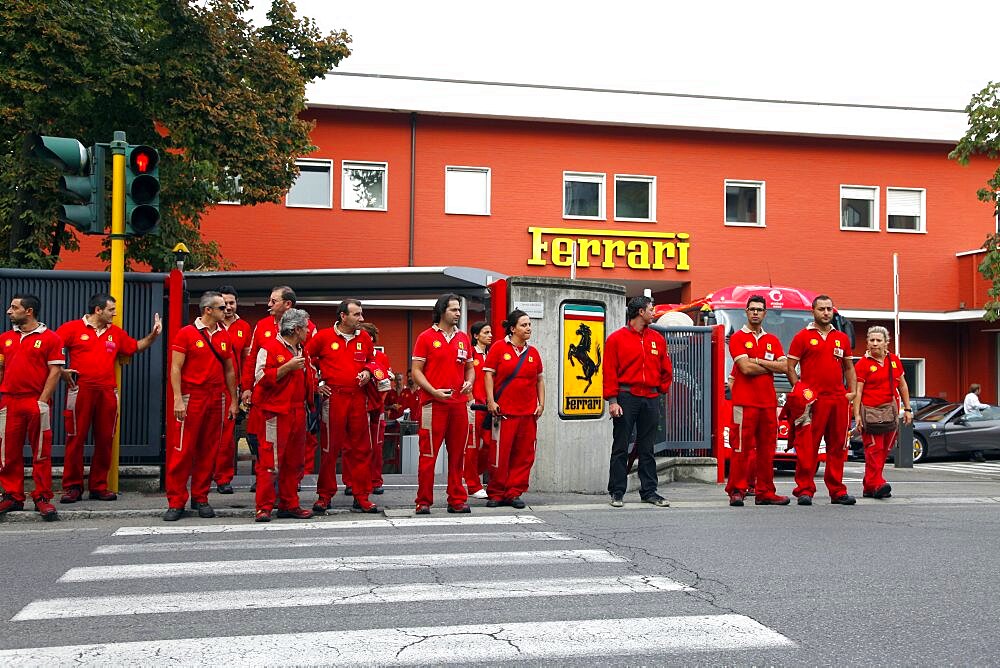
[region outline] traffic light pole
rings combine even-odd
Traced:
[[[116,315],[114,319],[114,325],[122,326],[124,304],[125,204],[126,137],[123,131],[115,131],[113,140],[110,145],[112,154],[111,241],[111,277],[110,292],[117,304]],[[108,475],[108,489],[114,493],[119,493],[119,469],[121,413],[119,409],[117,416],[112,444],[111,463]],[[121,364],[116,362],[115,370],[116,384],[119,389],[119,407],[121,392]]]

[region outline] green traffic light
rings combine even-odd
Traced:
[[[44,136],[31,132],[26,139],[25,144],[28,153],[33,157],[47,161],[57,166],[63,171],[73,174],[83,173],[88,169],[89,158],[87,150],[78,140],[70,138]]]

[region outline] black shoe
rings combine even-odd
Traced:
[[[453,506],[449,505],[447,509],[447,513],[458,514],[467,514],[471,513],[471,507],[467,504],[462,504],[458,506]]]
[[[525,502],[519,497],[514,497],[516,498],[511,499],[509,503],[515,509],[524,509],[526,506]]]
[[[812,496],[807,495],[803,495],[798,497],[797,504],[801,506],[812,506],[813,502]]]
[[[384,487],[382,486],[378,486],[374,488],[373,487],[372,494],[380,495],[384,494]]]
[[[345,486],[345,490],[344,492],[345,496],[353,496],[352,486]]]
[[[88,495],[89,500],[112,501],[118,500],[117,494],[106,490],[102,491],[90,491]]]
[[[350,510],[355,513],[376,514],[380,512],[376,504],[370,504],[363,506],[361,504],[357,499],[355,499]]]
[[[642,499],[643,503],[647,503],[661,507],[669,507],[669,502],[663,497],[656,493],[654,493]]]
[[[323,504],[317,501],[312,508],[314,515],[319,515],[321,516],[326,514],[327,507]]]
[[[610,505],[615,508],[621,508],[624,504],[623,499],[623,495],[619,494],[614,494],[611,499]]]
[[[197,510],[199,517],[204,518],[213,518],[217,516],[214,510],[208,502],[198,504]]]
[[[278,509],[276,514],[278,518],[289,519],[309,519],[314,516],[310,510],[303,509],[300,507],[290,509]]]
[[[845,494],[831,499],[831,504],[846,505],[853,505],[857,502],[855,498],[849,494]]]
[[[190,506],[191,510],[198,510],[200,505],[200,503],[192,499],[190,502]]]
[[[164,514],[162,519],[165,521],[170,522],[176,521],[182,518],[184,514],[184,508],[169,508]]]
[[[223,483],[221,484],[217,484],[217,492],[220,494],[234,494],[234,489],[230,483]]]
[[[891,497],[891,493],[892,489],[890,484],[885,483],[873,492],[873,497],[877,499],[882,499]]]
[[[486,507],[493,508],[497,508],[500,504],[500,502],[494,499],[490,499],[485,503]]]

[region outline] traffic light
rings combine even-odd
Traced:
[[[82,233],[99,235],[105,233],[105,148],[97,145],[88,150],[77,139],[45,136],[32,133],[26,139],[26,149],[30,156],[52,163],[63,171],[59,184],[59,191],[73,199],[74,204],[61,204],[58,219],[73,226]]]
[[[157,232],[160,218],[159,207],[159,194],[160,188],[158,166],[159,158],[158,153],[154,148],[143,145],[128,145],[126,149],[126,173],[125,194],[126,198],[125,217],[125,234],[138,236]]]

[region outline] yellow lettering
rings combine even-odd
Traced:
[[[661,270],[666,268],[666,258],[674,259],[675,253],[675,244],[671,242],[653,241],[653,260],[652,269]]]
[[[635,269],[650,269],[649,254],[649,246],[647,242],[636,240],[628,242],[628,255],[627,262],[629,267]]]
[[[542,254],[547,251],[549,247],[548,243],[543,241],[542,237],[545,232],[544,228],[539,228],[531,227],[527,229],[532,236],[532,256],[526,264],[534,266],[544,266],[547,264]]]
[[[690,269],[688,262],[688,250],[690,246],[690,243],[683,241],[677,244],[678,252],[678,259],[676,269],[685,271]],[[690,235],[686,233],[678,233],[678,239],[683,240],[688,239]]]
[[[604,251],[604,260],[601,266],[605,268],[614,268],[616,265],[615,256],[624,257],[626,250],[626,245],[624,241],[618,240],[614,241],[607,239],[603,241]]]
[[[588,239],[582,238],[578,240],[578,267],[590,267],[589,257],[592,255],[600,259],[601,251],[601,241],[594,239]]]
[[[573,245],[573,239],[562,237],[558,237],[552,240],[552,245],[551,260],[554,265],[564,267],[568,267],[572,265]]]

